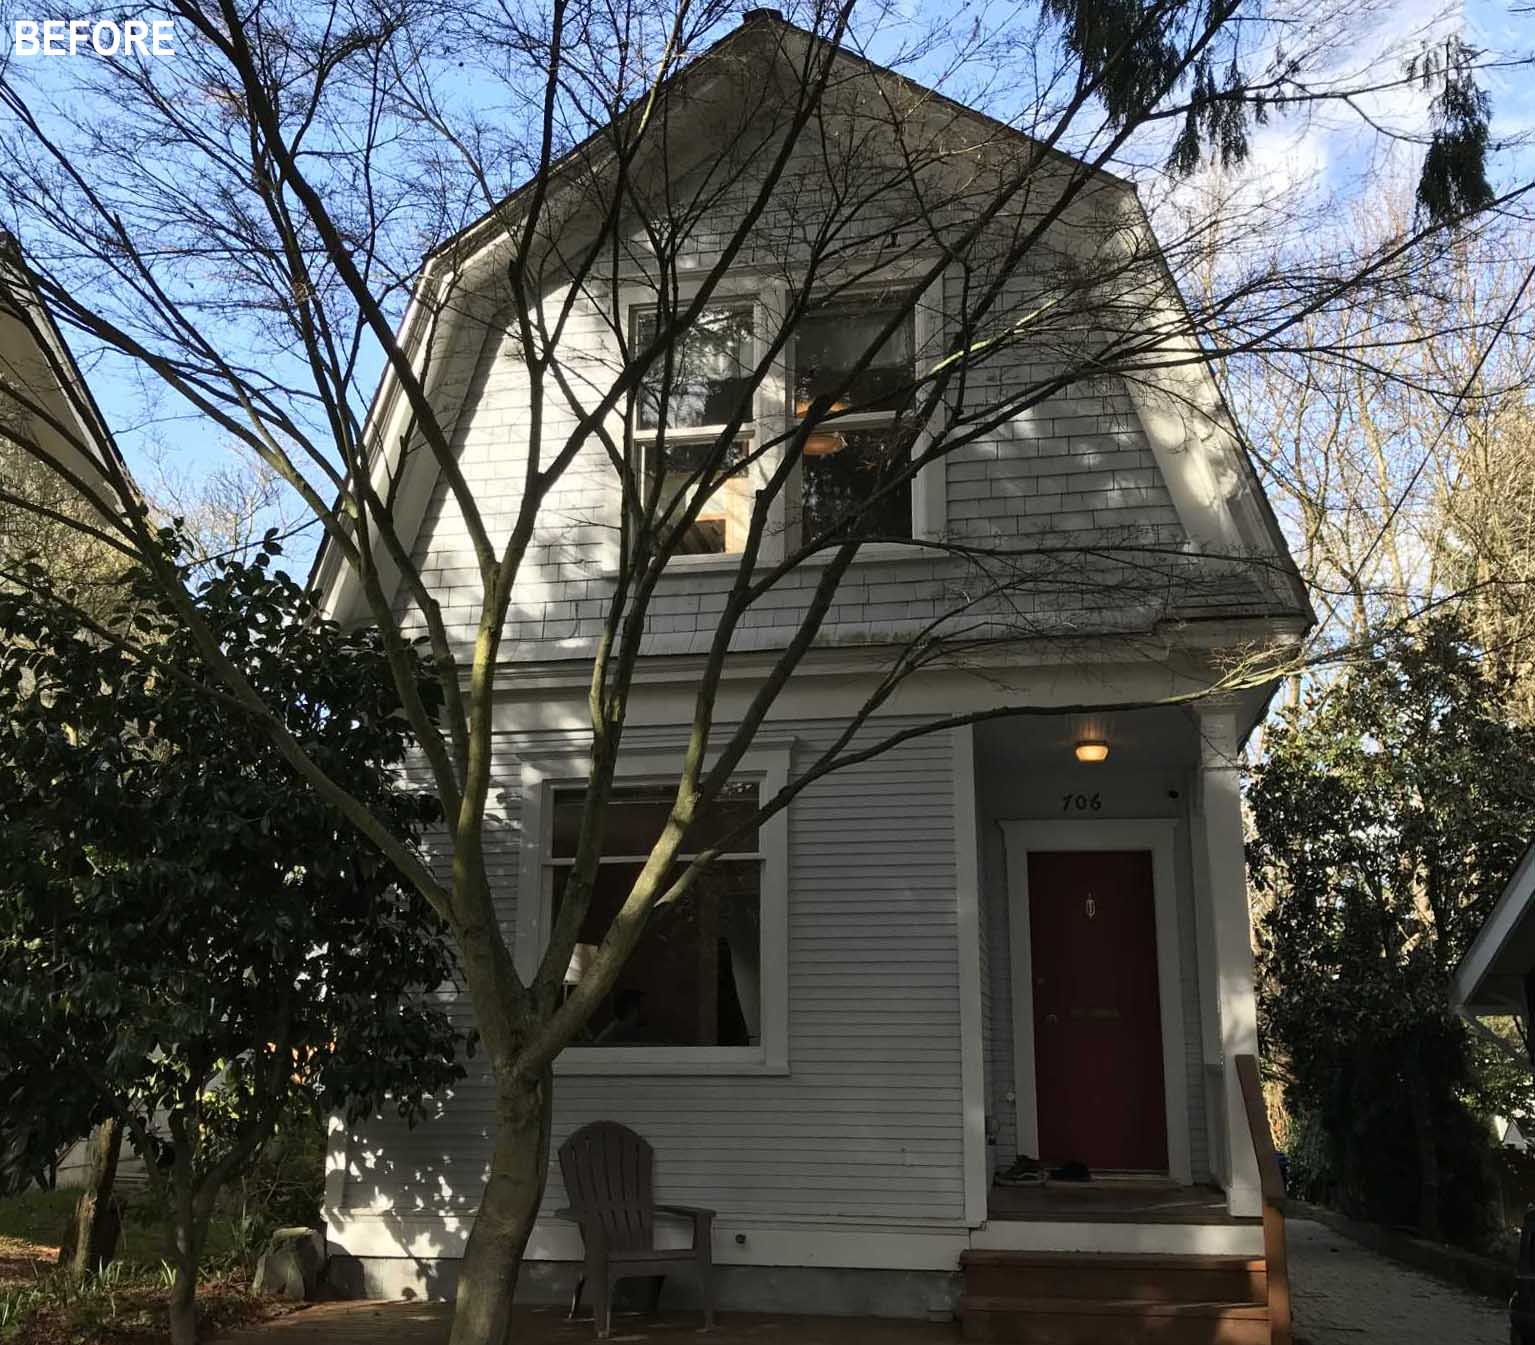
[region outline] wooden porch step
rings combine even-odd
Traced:
[[[1219,1302],[1152,1302],[1140,1299],[1043,1298],[1006,1297],[965,1294],[960,1303],[962,1330],[965,1340],[1022,1345],[1212,1345],[1269,1345],[1270,1335],[1268,1308],[1259,1304]]]
[[[1160,1303],[1222,1303],[1264,1305],[1269,1300],[1265,1260],[1238,1256],[1080,1253],[1047,1253],[971,1250],[961,1254],[966,1294],[977,1298],[1098,1299]]]

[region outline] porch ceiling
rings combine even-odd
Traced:
[[[1192,714],[1178,706],[1131,710],[1106,710],[1089,714],[1034,715],[990,721],[976,728],[976,750],[982,768],[1053,768],[1074,766],[1073,745],[1086,738],[1109,743],[1109,765],[1117,771],[1182,769],[1195,766],[1199,759],[1198,731]]]

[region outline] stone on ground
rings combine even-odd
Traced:
[[[326,1237],[323,1230],[304,1227],[277,1229],[258,1262],[253,1284],[254,1292],[296,1301],[312,1301],[318,1297],[327,1261]]]

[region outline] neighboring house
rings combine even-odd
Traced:
[[[1451,1008],[1473,1022],[1479,1019],[1517,1018],[1528,1026],[1535,997],[1535,845],[1524,855],[1491,912],[1457,966],[1451,981]],[[1531,1046],[1532,1061],[1535,1061],[1535,1046]],[[1510,1132],[1518,1128],[1510,1121]]]
[[[1528,1152],[1531,1145],[1516,1119],[1493,1116],[1493,1130],[1496,1141],[1500,1147],[1512,1149],[1522,1153]]]
[[[23,439],[93,490],[104,486],[102,464],[109,461],[122,465],[121,454],[100,413],[93,396],[52,315],[16,266],[16,242],[0,229],[0,443],[8,452],[0,462],[0,471],[13,470],[34,460],[6,438]],[[55,491],[69,489],[62,476],[50,484]]]
[[[1495,905],[1452,974],[1450,993],[1451,1007],[1483,1033],[1493,1030],[1478,1020],[1517,1020],[1522,1026],[1531,1066],[1535,1070],[1535,1041],[1530,1038],[1531,1010],[1535,1005],[1535,848],[1533,844],[1525,853]],[[1512,1340],[1520,1345],[1535,1339],[1535,1243],[1525,1236],[1520,1242],[1517,1289],[1510,1303]],[[1516,1121],[1494,1118],[1494,1130],[1501,1144],[1528,1153],[1529,1144]],[[1511,1220],[1518,1218],[1517,1211],[1507,1211]]]
[[[658,1199],[715,1207],[724,1305],[916,1314],[947,1310],[961,1254],[975,1251],[1262,1258],[1262,1192],[1237,1059],[1258,1049],[1239,787],[1240,750],[1273,691],[1267,683],[1192,704],[1109,710],[1200,693],[1244,650],[1297,643],[1313,618],[1283,539],[1207,370],[1073,389],[922,473],[903,526],[915,537],[981,539],[1036,530],[1081,547],[1134,531],[1189,561],[1151,603],[1139,586],[1050,612],[980,671],[943,665],[912,679],[881,721],[887,728],[989,706],[1078,707],[1073,713],[1000,718],[923,738],[813,785],[723,867],[713,899],[637,955],[589,1043],[571,1046],[556,1063],[553,1144],[593,1118],[623,1121],[655,1146]],[[522,969],[536,965],[559,881],[571,787],[585,778],[585,689],[622,507],[598,447],[546,502],[507,630],[505,701],[498,718],[494,876]],[[477,1198],[492,1124],[489,1087],[471,1077],[445,1103],[441,1117],[411,1129],[386,1118],[333,1134],[326,1213],[331,1239],[369,1293],[449,1293]],[[836,734],[899,646],[965,582],[962,563],[889,543],[858,559],[821,634],[741,769],[748,800],[793,774]],[[435,360],[431,394],[450,412],[460,468],[499,526],[522,477],[520,372],[505,324],[482,319],[504,299],[494,244],[451,254],[461,303],[437,326],[406,322],[407,351]],[[734,569],[728,498],[696,554],[673,562],[657,599],[624,745],[625,809],[641,829],[666,805],[644,782],[675,767],[703,649]],[[454,587],[473,565],[452,499],[421,452],[399,479],[396,517],[414,520],[414,557],[465,642],[473,637],[473,608]],[[728,720],[786,636],[767,611],[735,643],[721,715]],[[528,1246],[530,1294],[568,1282],[580,1245],[575,1227],[546,1216]],[[1020,1153],[1121,1179],[1016,1191],[992,1184]],[[315,571],[332,613],[361,620],[364,608],[332,552]],[[745,266],[721,306],[749,322],[763,313],[764,270]],[[376,443],[398,445],[408,414],[387,381],[374,406]],[[1236,554],[1258,560],[1212,598],[1204,559]],[[726,41],[791,40],[795,30],[758,14]],[[955,290],[945,285],[927,322],[940,328]],[[919,328],[892,358],[910,363],[925,341]],[[835,335],[807,321],[796,340],[830,342]],[[545,1211],[567,1203],[552,1168]],[[883,77],[849,55],[850,79]],[[608,887],[622,889],[623,860],[612,860]],[[758,424],[784,413],[763,396]]]
[[[84,504],[64,476],[54,475],[38,461],[31,450],[43,452],[72,476],[110,501],[115,498],[101,465],[111,460],[126,472],[121,456],[81,371],[51,313],[15,267],[14,241],[0,230],[0,491],[19,493],[28,500],[78,517]],[[26,526],[31,517],[20,507],[0,498],[0,557],[11,554],[13,532],[19,546],[31,543]],[[83,1185],[90,1167],[85,1140],[67,1150],[57,1166],[56,1183],[63,1188]],[[56,563],[65,564],[88,559],[93,544],[72,537],[62,527],[53,529],[51,553]],[[144,1162],[129,1146],[118,1165],[117,1180],[120,1186],[137,1187],[147,1183]]]

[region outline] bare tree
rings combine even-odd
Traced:
[[[1519,723],[1535,723],[1535,500],[1535,407],[1528,398],[1515,396],[1467,420],[1456,477],[1439,498],[1445,522],[1440,554],[1450,588],[1465,595],[1471,630],[1491,662],[1497,683],[1505,689],[1507,709]]]
[[[271,466],[241,446],[231,446],[218,462],[190,472],[169,446],[159,442],[147,455],[152,471],[136,473],[158,519],[181,527],[191,547],[190,560],[205,567],[219,557],[248,554],[256,550],[270,530],[286,538],[319,525],[298,515],[292,496]]]
[[[1000,693],[994,705],[887,732],[879,717],[913,674],[942,665],[998,678],[1028,641],[1114,636],[1149,661],[1164,659],[1166,623],[1260,611],[1307,619],[1289,564],[1256,535],[1196,546],[1158,520],[1004,535],[984,524],[909,534],[897,521],[932,473],[1080,397],[1147,405],[1182,443],[1230,442],[1235,432],[1208,369],[1238,354],[1311,352],[1315,317],[1416,282],[1452,227],[1491,204],[1516,212],[1526,191],[1488,186],[1474,52],[1450,46],[1427,74],[1411,42],[1339,79],[1332,58],[1350,25],[1346,5],[1275,23],[1238,2],[1106,5],[1050,0],[997,24],[847,4],[796,9],[797,27],[759,11],[735,28],[723,3],[447,7],[354,0],[344,4],[172,5],[185,48],[176,62],[82,62],[66,91],[4,74],[3,200],[26,244],[27,278],[82,338],[139,370],[207,430],[245,446],[282,479],[325,532],[318,580],[343,618],[376,622],[397,654],[400,690],[448,821],[436,869],[410,855],[290,734],[184,603],[203,655],[311,785],[388,853],[449,924],[494,1085],[495,1149],[459,1280],[454,1345],[505,1340],[517,1269],[544,1190],[553,1060],[587,1023],[657,911],[684,901],[735,834],[780,811],[813,782],[920,734],[1030,708]],[[1248,251],[1187,304],[1177,291],[1209,254],[1209,222],[1195,218],[1154,238],[1126,172],[1140,162],[1152,197],[1184,178],[1206,150],[1239,164],[1253,116],[1355,101],[1384,91],[1434,100],[1421,215],[1317,259]],[[547,564],[568,552],[613,558],[590,587],[589,732],[592,769],[558,917],[531,979],[521,976],[500,926],[486,852],[497,694],[516,682],[516,606]],[[669,817],[576,987],[562,986],[596,880],[621,744],[667,566],[698,549],[728,557],[727,579],[712,609]],[[816,645],[862,550],[890,540],[932,553],[931,611],[890,641],[877,679],[830,746],[755,813],[688,850],[792,676]],[[494,490],[477,489],[454,438],[460,406],[493,370],[513,405]],[[450,599],[412,542],[422,476],[437,478],[462,546]],[[1165,677],[1161,701],[1269,682],[1291,651],[1227,646],[1208,675]],[[178,594],[182,582],[124,474],[114,471],[116,543]],[[440,722],[418,700],[405,649],[418,636],[431,650],[446,702]],[[720,709],[732,651],[756,642],[766,670],[727,718]],[[851,357],[785,363],[831,321],[856,336]],[[369,411],[375,351],[387,382]],[[766,423],[747,423],[755,402],[782,408]],[[650,314],[632,326],[626,315],[637,291]],[[1244,228],[1280,223],[1253,207]],[[907,341],[901,377],[886,352]]]
[[[1488,615],[1489,654],[1504,659],[1521,643],[1527,578],[1519,550],[1523,441],[1535,376],[1529,336],[1531,265],[1527,229],[1494,213],[1458,235],[1406,284],[1372,291],[1303,316],[1292,348],[1241,353],[1222,363],[1222,378],[1250,436],[1256,461],[1286,521],[1298,563],[1323,616],[1312,642],[1345,664],[1351,651],[1368,652],[1373,636],[1446,604],[1468,602]],[[1399,234],[1413,215],[1400,175],[1370,207],[1347,210],[1345,227],[1358,238],[1384,239]],[[1196,199],[1214,217],[1225,207],[1217,192]],[[1219,284],[1217,266],[1199,277],[1206,290]]]

